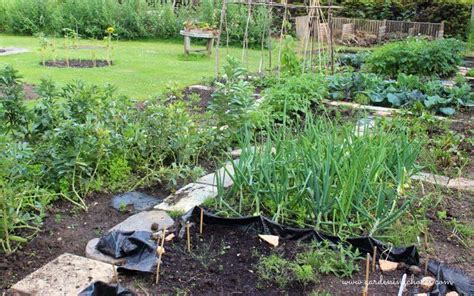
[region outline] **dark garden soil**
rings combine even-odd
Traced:
[[[26,83],[23,83],[23,88],[25,95],[25,99],[28,100],[34,100],[38,98],[39,96],[35,91],[35,85]]]
[[[211,87],[210,89],[192,88],[192,89],[188,87],[184,90],[184,100],[188,101],[191,99],[191,95],[194,94],[198,95],[201,99],[192,107],[196,107],[199,112],[203,113],[206,111],[210,101],[212,100],[212,95],[215,90],[215,88]]]
[[[95,60],[95,64],[93,60],[69,59],[69,66],[66,60],[60,60],[52,61],[54,60],[49,60],[45,62],[45,66],[50,67],[67,68],[65,67],[78,68],[86,68],[101,67],[105,67],[112,65],[114,65],[112,61],[110,65],[109,64],[107,60]]]
[[[358,273],[354,274],[352,278],[341,279],[333,275],[317,275],[318,284],[304,285],[297,282],[291,283],[288,287],[282,288],[276,284],[259,280],[257,273],[257,264],[260,258],[273,254],[277,254],[291,261],[298,253],[304,249],[303,243],[292,241],[280,241],[280,245],[274,248],[262,241],[255,235],[246,234],[241,230],[225,226],[205,225],[202,237],[192,228],[192,248],[191,253],[186,252],[186,239],[175,238],[173,242],[165,243],[165,252],[162,261],[159,286],[154,284],[155,275],[133,274],[123,274],[119,276],[121,284],[143,295],[229,295],[233,294],[246,295],[308,295],[314,291],[327,291],[334,295],[355,295],[361,293],[364,286],[364,278],[365,260],[361,260]],[[369,288],[369,295],[396,295],[399,287],[399,282],[407,269],[405,265],[399,270],[384,274],[379,271],[370,274],[370,280],[377,281],[383,280],[392,282],[392,284],[372,284]],[[414,285],[410,285],[407,290],[413,290]],[[420,280],[415,276],[414,280]]]
[[[463,192],[452,190],[443,190],[442,194],[444,198],[439,208],[435,210],[431,210],[426,217],[430,219],[429,230],[429,243],[428,248],[430,255],[451,266],[462,270],[469,274],[471,278],[474,278],[474,252],[472,248],[474,241],[474,236],[466,237],[461,233],[455,230],[454,220],[470,228],[472,233],[474,226],[474,194],[467,192]],[[438,212],[441,211],[446,212],[446,218],[440,219]]]
[[[87,213],[75,207],[70,203],[64,200],[60,200],[52,204],[47,212],[47,216],[44,220],[41,230],[34,239],[12,254],[4,256],[0,259],[0,288],[5,289],[17,282],[29,274],[47,263],[63,253],[70,253],[82,256],[85,256],[85,248],[88,241],[96,237],[102,236],[105,232],[131,215],[131,213],[118,212],[111,207],[111,202],[112,194],[95,193],[85,199],[89,209]],[[147,190],[163,196],[167,196],[168,192],[158,188]]]
[[[294,282],[289,287],[281,288],[274,283],[262,282],[257,277],[257,262],[261,257],[276,253],[290,260],[303,248],[303,243],[280,240],[280,246],[273,248],[253,235],[245,233],[238,229],[222,226],[204,225],[204,235],[200,237],[192,227],[192,252],[187,254],[185,239],[175,238],[173,242],[165,243],[166,252],[163,259],[159,286],[154,285],[154,275],[132,274],[121,274],[119,278],[123,285],[142,295],[164,294],[217,295],[239,294],[248,295],[302,295],[309,294],[313,291],[328,291],[335,295],[354,295],[361,293],[364,283],[364,259],[360,263],[359,272],[353,275],[353,279],[340,279],[332,275],[318,276],[318,284],[305,286]],[[67,201],[58,201],[49,210],[40,234],[20,250],[13,254],[0,259],[0,286],[5,289],[61,254],[67,252],[83,256],[86,244],[92,238],[101,236],[110,228],[127,218],[131,213],[121,213],[111,209],[110,204],[111,194],[94,194],[87,199],[89,211],[85,212],[76,209]],[[433,221],[430,226],[432,241],[430,245],[436,258],[466,271],[472,275],[472,253],[455,239],[450,238],[448,228],[436,219],[436,213],[433,213]],[[448,217],[455,217],[463,221],[472,221],[474,210],[472,196],[465,194],[458,196],[446,194]],[[406,271],[406,266],[399,270],[385,274],[378,271],[370,274],[370,280],[378,281],[382,279],[396,283],[382,285],[375,283],[369,287],[369,295],[396,295],[398,288],[398,282]],[[155,188],[148,192],[167,194],[161,190]],[[407,290],[412,291],[416,287],[411,285]],[[348,283],[344,280],[350,280],[354,283]]]

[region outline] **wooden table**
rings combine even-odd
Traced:
[[[214,32],[202,31],[188,31],[182,30],[181,29],[180,34],[184,36],[184,51],[187,56],[190,52],[197,52],[206,51],[208,55],[211,55],[214,43],[214,39],[218,37],[217,36]],[[194,50],[191,49],[191,38],[198,38],[207,39],[206,49],[202,49]]]

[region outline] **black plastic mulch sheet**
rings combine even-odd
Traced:
[[[451,268],[441,263],[436,261],[430,260],[428,266],[430,272],[436,275],[436,282],[435,287],[430,294],[434,296],[441,295],[445,295],[449,290],[453,290],[457,292],[462,295],[474,296],[474,280],[469,278],[469,276],[460,270]]]
[[[108,233],[100,239],[97,245],[97,250],[116,259],[125,259],[125,263],[117,268],[118,271],[136,271],[152,273],[154,272],[157,260],[156,251],[156,241],[152,240],[151,237],[152,233],[145,231],[139,231],[125,232],[113,231]]]
[[[95,282],[94,282],[78,294],[78,296],[131,296],[135,295],[135,294],[120,285],[114,285],[105,283],[101,281],[97,281]]]
[[[283,239],[290,240],[297,240],[308,241],[312,240],[321,241],[329,241],[335,244],[341,241],[338,237],[328,235],[312,229],[303,229],[280,225],[263,216],[242,217],[234,218],[222,218],[204,210],[203,220],[205,224],[215,224],[239,227],[248,233],[256,234],[267,234],[276,235]],[[378,253],[382,252],[384,259],[397,262],[403,262],[410,265],[419,265],[419,256],[415,246],[405,247],[391,247],[371,237],[360,237],[358,238],[350,238],[345,241],[364,254],[368,253],[372,254],[375,246],[377,246]],[[183,216],[183,220],[199,223],[201,207],[195,207]]]

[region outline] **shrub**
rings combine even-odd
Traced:
[[[380,74],[396,77],[399,73],[410,74],[425,76],[431,76],[446,77],[457,73],[457,66],[462,63],[462,54],[464,47],[463,43],[454,39],[441,39],[433,41],[429,41],[422,39],[407,39],[409,40],[390,43],[374,50],[367,60],[365,66],[366,70]]]

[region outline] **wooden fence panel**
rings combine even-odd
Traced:
[[[343,29],[344,25],[352,24],[352,26],[354,33],[358,31],[374,35],[381,41],[383,37],[381,34],[397,35],[401,37],[409,35],[421,35],[428,36],[434,39],[443,37],[444,31],[444,23],[413,22],[389,20],[374,20],[350,18],[338,17],[334,17],[332,20],[332,28],[334,36],[337,39],[342,38]],[[296,17],[296,34],[298,38],[303,38],[307,28],[309,20],[308,16],[303,16],[299,17]]]

